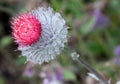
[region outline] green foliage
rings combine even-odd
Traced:
[[[91,19],[87,21],[81,26],[80,30],[81,34],[85,35],[89,33],[93,30],[93,27],[95,23],[96,19],[97,18],[93,17]]]
[[[12,37],[10,36],[5,36],[1,39],[0,44],[0,45],[4,47],[10,45],[13,41]]]
[[[66,70],[65,72],[64,70],[64,74],[63,72],[65,80],[69,80],[74,81],[76,80],[76,76],[75,75],[72,71],[68,70]]]
[[[5,84],[5,79],[4,78],[0,76],[0,84]]]
[[[26,56],[19,56],[16,60],[16,64],[19,65],[24,65],[26,61]]]

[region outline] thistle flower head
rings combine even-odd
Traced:
[[[13,35],[16,41],[19,44],[18,51],[19,49],[22,53],[22,55],[27,57],[27,61],[32,61],[30,62],[42,64],[44,62],[50,62],[48,61],[55,59],[57,55],[61,54],[60,53],[64,48],[64,46],[67,41],[67,27],[65,21],[59,13],[54,12],[52,8],[50,7],[46,8],[40,7],[36,10],[33,10],[26,14],[21,15],[14,19],[12,28],[13,30]]]
[[[19,16],[13,19],[15,20],[12,22],[12,26],[13,32],[12,31],[13,36],[18,44],[25,45],[29,45],[37,41],[39,38],[41,34],[41,24],[37,18],[31,14],[27,13],[26,14],[22,14]]]

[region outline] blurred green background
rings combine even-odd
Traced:
[[[120,4],[120,0],[0,0],[0,84],[92,84],[97,84],[94,79],[92,79],[88,78],[87,73],[88,71],[79,64],[73,61],[69,55],[70,51],[64,50],[63,52],[55,61],[41,65],[39,65],[29,66],[33,64],[27,63],[26,65],[25,62],[26,59],[23,55],[22,58],[20,53],[17,49],[17,45],[13,40],[11,36],[11,25],[12,17],[13,17],[20,13],[28,11],[34,8],[36,8],[40,6],[45,6],[49,4],[55,11],[60,12],[65,19],[67,24],[69,27],[69,32],[68,45],[72,51],[73,50],[74,50],[79,53],[81,57],[82,57],[92,66],[98,71],[108,80],[110,79],[114,82],[120,80],[120,27]],[[53,77],[58,77],[57,76],[63,77],[63,79],[59,80],[55,79],[58,82],[52,83]],[[48,83],[45,81],[47,80],[48,81],[48,71],[51,78]],[[58,71],[60,75],[53,75],[57,73]],[[54,65],[55,62],[58,65]],[[86,82],[90,81],[89,83]]]

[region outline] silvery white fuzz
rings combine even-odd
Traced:
[[[37,64],[42,64],[44,62],[49,62],[51,60],[55,59],[57,55],[59,55],[64,48],[65,44],[67,41],[67,37],[68,29],[67,31],[68,26],[67,28],[65,21],[62,17],[58,12],[54,12],[52,8],[50,7],[46,8],[40,7],[38,9],[34,10],[32,10],[32,11],[28,13],[31,14],[37,18],[41,25],[41,34],[38,40],[32,44],[28,45],[25,45],[19,44],[18,51],[19,49],[22,53],[22,55],[27,57],[27,61],[30,61],[36,64],[39,63]],[[32,34],[30,35],[35,35],[33,34]]]

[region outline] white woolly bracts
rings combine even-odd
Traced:
[[[51,60],[55,59],[57,55],[59,55],[64,48],[65,44],[67,41],[67,37],[68,29],[67,31],[68,26],[67,28],[65,21],[62,17],[58,12],[56,14],[51,7],[45,8],[40,7],[36,10],[32,10],[30,13],[35,16],[36,16],[36,17],[39,21],[40,22],[41,22],[42,29],[41,36],[38,41],[31,45],[27,46],[25,46],[19,45],[18,50],[20,50],[22,53],[22,55],[27,57],[27,61],[30,61],[36,64],[39,63],[37,64],[42,64],[44,62],[49,62]]]

